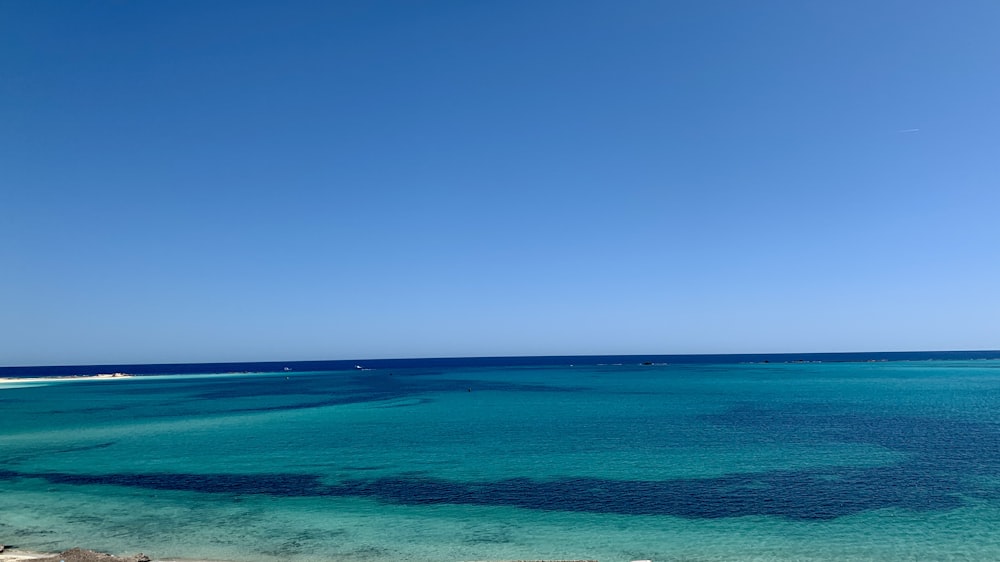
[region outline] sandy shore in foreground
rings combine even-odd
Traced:
[[[84,549],[76,548],[56,554],[25,551],[8,547],[6,551],[0,553],[0,562],[225,562],[218,561],[179,559],[152,559],[142,553],[130,556],[120,557]],[[481,561],[482,562],[599,562],[595,560],[585,559],[587,560],[515,560]],[[646,560],[634,562],[651,562]]]
[[[0,561],[5,562],[35,561],[50,556],[41,553],[20,551],[14,552],[7,551],[0,554]]]
[[[0,384],[7,383],[47,382],[58,381],[98,380],[118,379],[125,378],[130,378],[135,376],[127,373],[105,373],[107,374],[87,375],[77,375],[59,376],[45,377],[23,378],[0,378]]]
[[[142,554],[124,557],[119,557],[84,549],[76,548],[59,553],[43,553],[13,549],[7,547],[0,554],[0,562],[151,562],[150,558]]]
[[[59,553],[45,553],[15,549],[7,547],[0,554],[0,562],[226,562],[218,561],[172,558],[168,559],[152,558],[141,553],[129,556],[115,556],[90,550],[75,548]]]

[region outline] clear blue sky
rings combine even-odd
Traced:
[[[1000,349],[1000,2],[984,1],[341,2],[0,0],[0,365],[504,355]]]

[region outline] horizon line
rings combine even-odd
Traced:
[[[746,356],[791,356],[800,355],[817,356],[862,355],[940,354],[963,353],[977,354],[990,353],[1000,353],[1000,349],[954,349],[946,350],[819,351],[801,352],[735,352],[713,353],[671,353],[579,354],[527,355],[486,355],[403,357],[326,359],[262,360],[169,362],[124,363],[120,362],[75,364],[38,364],[0,365],[0,369],[47,368],[71,368],[129,366],[156,366],[261,364],[342,363],[427,361],[496,360],[508,359],[513,360],[568,358],[628,357],[723,357]]]

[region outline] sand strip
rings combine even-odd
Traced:
[[[9,383],[53,382],[58,381],[75,381],[98,380],[110,380],[126,378],[130,378],[135,375],[125,373],[106,373],[94,375],[75,375],[44,377],[22,378],[0,378],[0,384]]]
[[[135,555],[120,557],[85,549],[75,548],[59,553],[44,553],[17,549],[8,546],[4,549],[0,549],[0,562],[227,562],[225,561],[216,561],[192,559],[179,559],[175,558],[165,559],[153,559],[141,553]]]
[[[141,553],[125,557],[120,557],[79,548],[74,548],[57,554],[22,551],[18,549],[11,549],[7,547],[0,555],[0,561],[35,562],[152,562],[149,557]]]

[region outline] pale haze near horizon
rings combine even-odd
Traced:
[[[289,360],[453,356],[881,351],[1000,348],[1000,219],[1000,72],[1000,5],[993,2],[655,2],[353,3],[301,2],[0,2],[0,365]]]

